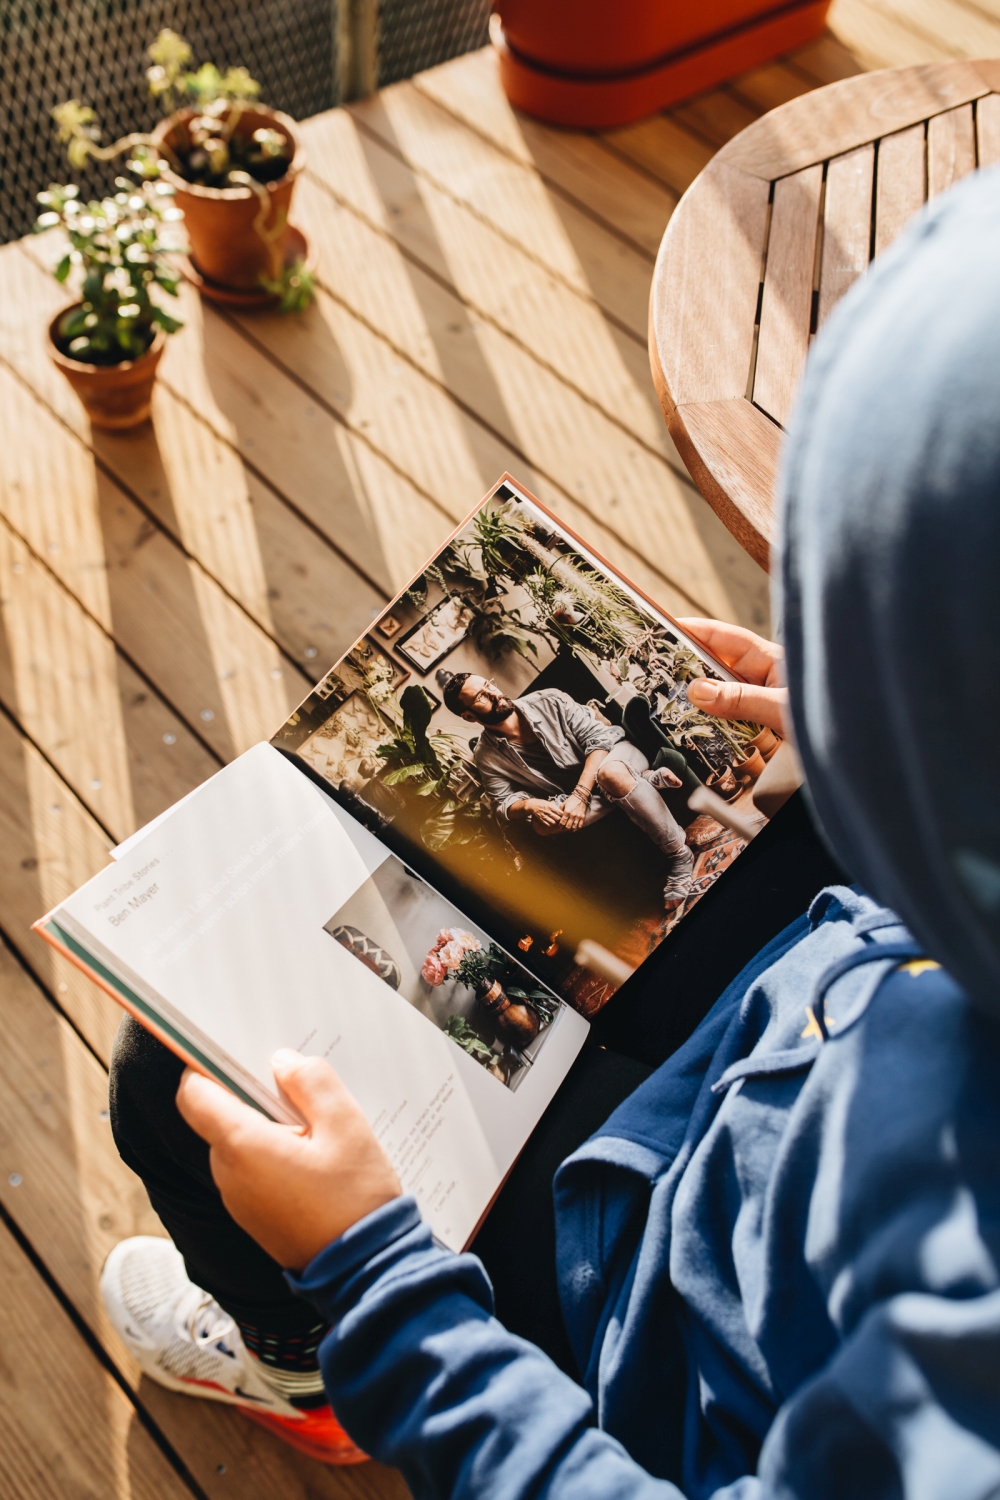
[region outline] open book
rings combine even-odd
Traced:
[[[274,1083],[269,1060],[279,1046],[328,1058],[352,1091],[440,1241],[457,1249],[466,1244],[585,1041],[591,1017],[731,863],[764,820],[752,804],[753,782],[777,742],[758,726],[720,723],[691,706],[685,685],[699,675],[732,675],[507,475],[267,743],[254,747],[116,849],[114,862],[36,924],[37,929],[179,1055],[279,1121],[299,1123]],[[594,780],[605,760],[644,782],[641,798],[620,797]],[[563,808],[581,781],[592,796],[575,799],[581,827],[562,826]]]

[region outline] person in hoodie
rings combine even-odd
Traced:
[[[370,1454],[399,1467],[415,1496],[475,1500],[681,1500],[983,1500],[1000,1494],[1000,281],[1000,177],[984,173],[940,199],[842,302],[811,354],[784,457],[778,590],[791,721],[815,815],[851,883],[834,884],[748,961],[692,1033],[561,1165],[554,1179],[557,1287],[578,1380],[497,1320],[481,1260],[438,1248],[350,1097],[324,1063],[279,1055],[275,1075],[311,1124],[303,1136],[264,1120],[208,1080],[185,1073],[177,1099],[184,1118],[211,1146],[211,1169],[229,1214],[267,1250],[328,1329],[318,1350],[328,1397],[350,1436]],[[702,624],[756,684],[702,705],[729,714],[747,694],[759,717],[776,709],[779,652],[747,634]]]

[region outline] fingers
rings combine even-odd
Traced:
[[[336,1073],[323,1059],[316,1057],[306,1058],[291,1049],[280,1049],[272,1059],[273,1073],[282,1093],[298,1111],[312,1128],[323,1124],[343,1110],[345,1104],[351,1097]]]
[[[688,684],[687,695],[690,702],[697,708],[708,714],[727,719],[739,719],[759,723],[768,727],[780,734],[784,734],[783,713],[787,697],[786,689],[699,678]]]
[[[255,1126],[264,1117],[241,1101],[226,1088],[188,1067],[181,1078],[176,1097],[177,1107],[182,1116],[195,1132],[212,1145],[231,1137],[233,1132]]]
[[[698,617],[686,617],[677,621],[695,640],[738,674],[750,682],[770,686],[779,686],[783,651],[780,646],[743,627]]]

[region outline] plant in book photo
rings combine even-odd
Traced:
[[[706,714],[687,695],[695,679],[720,678],[719,669],[696,643],[576,545],[547,514],[503,486],[466,523],[392,606],[389,635],[375,627],[383,662],[373,680],[356,685],[374,715],[365,754],[339,782],[327,748],[337,712],[321,701],[324,686],[304,704],[278,741],[340,787],[378,820],[378,835],[428,879],[457,894],[510,951],[519,950],[537,979],[590,1013],[614,988],[574,963],[579,945],[587,939],[636,968],[744,848],[746,835],[765,821],[752,804],[754,787],[778,741],[772,731]],[[524,1004],[496,974],[493,979],[520,1021]]]
[[[240,307],[274,307],[283,312],[303,311],[314,298],[313,277],[305,235],[288,221],[293,189],[305,162],[293,120],[259,102],[260,85],[242,65],[220,68],[210,60],[193,69],[191,46],[177,33],[163,28],[148,49],[147,87],[151,97],[166,108],[167,114],[151,132],[136,130],[103,147],[94,109],[76,98],[59,104],[51,112],[71,164],[78,170],[111,161],[129,151],[149,177],[156,176],[172,188],[186,221],[188,249],[180,261],[184,275],[209,299]]]
[[[482,931],[473,931],[457,910],[395,857],[390,856],[324,925],[324,930],[354,957],[510,1089],[516,1089],[533,1062],[560,1007],[556,997]]]
[[[142,177],[142,164],[134,163],[140,182],[117,177],[114,194],[99,201],[83,202],[76,184],[52,185],[38,196],[41,212],[34,230],[61,235],[64,248],[53,271],[57,282],[73,286],[78,299],[51,319],[49,327],[50,356],[79,395],[94,425],[120,429],[137,425],[149,417],[153,384],[166,337],[184,326],[153,294],[154,289],[176,299],[179,276],[168,259],[163,227],[180,218],[170,185]]]

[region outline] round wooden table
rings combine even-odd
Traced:
[[[925,201],[980,166],[1000,161],[1000,82],[1000,61],[958,61],[864,74],[809,93],[763,116],[725,146],[692,184],[673,215],[660,247],[651,291],[649,345],[652,372],[669,430],[701,493],[748,552],[767,568],[775,477],[783,430],[810,341],[839,298]]]

